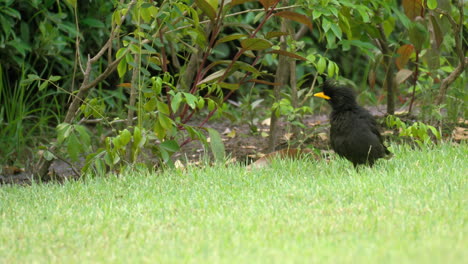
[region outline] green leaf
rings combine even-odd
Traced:
[[[366,23],[370,22],[370,18],[367,12],[368,10],[368,8],[364,6],[360,5],[357,6],[357,11],[358,11],[362,18],[364,23]]]
[[[414,46],[417,51],[421,51],[424,45],[428,38],[428,32],[425,26],[422,24],[418,22],[414,22],[410,27],[408,32],[410,41]]]
[[[265,37],[267,39],[269,39],[282,36],[289,35],[289,34],[285,32],[281,32],[276,31],[272,32],[268,32]]]
[[[49,81],[54,82],[56,82],[61,79],[61,76],[50,76],[49,79]]]
[[[329,77],[333,77],[335,72],[335,68],[336,66],[334,62],[330,61],[329,61],[327,70],[328,76]]]
[[[213,21],[215,19],[216,15],[216,10],[211,3],[213,1],[208,2],[207,0],[195,0],[196,5],[203,11],[203,13],[207,15],[209,19]]]
[[[68,137],[72,131],[72,127],[73,128],[69,123],[62,123],[56,126],[58,127],[56,128],[57,132],[57,143],[59,144],[63,143],[66,138],[68,138]]]
[[[28,74],[27,76],[29,80],[34,80],[32,81],[36,80],[40,80],[41,79],[38,75],[32,74]]]
[[[256,76],[260,75],[261,73],[260,71],[251,65],[242,61],[236,61],[234,64],[234,66],[246,71],[250,72]]]
[[[159,147],[158,149],[161,157],[163,161],[163,162],[167,162],[170,158],[170,154],[164,149]]]
[[[315,20],[321,16],[322,15],[321,11],[318,10],[320,9],[314,9],[312,15],[313,20]]]
[[[192,94],[188,93],[184,93],[184,98],[185,96],[186,101],[190,108],[195,109],[197,104],[198,99],[197,98],[197,97]]]
[[[127,71],[127,63],[126,58],[122,58],[122,59],[119,63],[117,69],[119,77],[122,78],[124,76]]]
[[[358,40],[342,40],[338,42],[339,44],[343,45],[344,50],[349,50],[351,45],[355,46],[359,48],[363,51],[367,53],[365,54],[371,55],[371,51],[378,49],[373,44],[366,42],[365,42]]]
[[[143,107],[145,111],[150,112],[154,111],[155,110],[157,105],[157,101],[155,97],[152,97],[150,100],[145,103]]]
[[[158,120],[154,125],[153,130],[158,138],[161,140],[163,140],[165,138],[166,134],[166,130],[162,127],[161,123],[158,118]]]
[[[210,128],[207,128],[208,132],[209,132],[210,142],[211,151],[212,151],[214,158],[216,162],[224,162],[225,158],[225,148],[220,135],[219,132],[214,129]]]
[[[211,99],[209,98],[207,99],[208,103],[208,110],[211,111],[215,109],[216,105],[216,103]]]
[[[126,51],[127,53],[127,48],[120,48],[116,53],[116,59],[122,58],[121,57],[126,55],[127,54]]]
[[[89,132],[85,126],[79,125],[74,125],[75,130],[78,132],[78,135],[83,147],[82,149],[86,149],[90,147],[91,143],[91,138]]]
[[[41,91],[47,88],[49,84],[49,82],[47,81],[46,81],[42,82],[42,83],[39,87],[39,91]]]
[[[327,19],[323,18],[322,21],[322,28],[325,33],[328,32],[328,31],[331,27],[332,23]]]
[[[79,141],[76,135],[72,133],[68,138],[67,143],[67,148],[68,154],[71,160],[73,161],[77,161],[80,152],[81,146]]]
[[[430,10],[433,10],[437,8],[437,0],[427,0],[427,5]]]
[[[225,89],[234,90],[235,90],[239,89],[240,85],[239,83],[231,83],[221,82],[220,81],[219,86]]]
[[[202,109],[205,105],[205,99],[202,97],[200,97],[197,103],[197,107],[198,109]]]
[[[406,29],[410,29],[409,28],[411,24],[411,20],[398,9],[400,8],[394,7],[392,9],[392,13],[394,13],[398,19],[398,21],[402,23],[402,24]]]
[[[77,6],[77,0],[66,0],[66,3],[73,7],[74,8],[78,7]]]
[[[155,93],[155,95],[159,95],[160,94],[162,90],[162,86],[163,80],[159,77],[153,77],[152,80],[152,89]]]
[[[98,28],[105,28],[105,24],[101,21],[94,18],[93,18],[88,17],[80,21],[82,22],[82,23],[91,27]]]
[[[256,38],[249,38],[241,41],[241,47],[245,50],[264,50],[269,48],[273,46],[273,44],[269,41],[264,39]]]
[[[47,161],[51,161],[52,160],[57,159],[55,155],[51,152],[47,150],[45,152],[44,150],[43,156]]]
[[[434,127],[429,125],[428,128],[429,129],[430,129],[434,136],[439,140],[441,139],[441,135],[439,131]]]
[[[273,50],[268,52],[269,53],[278,54],[284,56],[290,57],[291,58],[300,60],[307,61],[307,59],[299,55],[288,51],[282,50]]]
[[[341,40],[342,36],[342,32],[340,28],[337,24],[334,23],[331,25],[331,29],[337,38]]]
[[[348,39],[352,39],[353,36],[351,28],[348,17],[350,16],[347,14],[343,14],[341,11],[339,14],[339,25],[342,31],[344,31],[347,36]]]
[[[140,128],[137,125],[134,129],[133,140],[134,138],[134,144],[137,145],[141,142],[142,138],[142,136]]]
[[[146,7],[142,7],[144,6],[142,5],[139,10],[141,12],[139,13],[141,17],[142,19],[143,17],[143,21],[146,23],[150,22],[152,18],[150,10]]]
[[[177,93],[172,97],[171,104],[171,108],[173,112],[177,112],[178,108],[179,110],[180,102],[181,104],[183,98],[182,97],[182,93]]]
[[[162,128],[166,130],[166,131],[172,128],[172,120],[167,116],[165,114],[159,113],[158,118],[158,120]],[[165,132],[164,134],[166,134]]]
[[[320,57],[317,64],[317,72],[321,74],[324,73],[326,66],[326,61],[324,57]]]
[[[119,139],[120,137],[120,143],[123,145],[121,146],[126,146],[131,140],[131,134],[129,130],[125,129],[124,130],[120,132]]]
[[[178,143],[174,140],[166,140],[160,144],[160,148],[161,148],[171,153],[174,153],[180,150],[180,147]]]
[[[232,34],[234,35],[229,35],[222,38],[217,41],[216,44],[218,44],[222,43],[227,42],[238,39],[248,37],[248,35],[244,34]]]
[[[168,105],[161,101],[157,101],[157,105],[158,111],[166,115],[169,115],[170,114],[169,107]]]

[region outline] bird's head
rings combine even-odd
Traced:
[[[348,87],[344,86],[337,86],[332,80],[328,79],[322,85],[322,92],[316,93],[313,96],[318,97],[325,99],[329,102],[333,109],[344,109],[351,108],[357,105],[356,100],[356,95],[352,89]]]

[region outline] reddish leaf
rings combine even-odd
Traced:
[[[406,69],[401,69],[396,75],[395,79],[398,85],[402,83],[410,77],[413,73],[413,71]]]
[[[305,25],[311,30],[313,29],[313,27],[310,19],[306,16],[295,12],[289,11],[282,11],[274,14],[275,16],[279,16],[284,18],[292,20]]]
[[[240,85],[240,83],[232,83],[220,82],[218,83],[220,87],[230,90],[235,90],[239,89]]]
[[[131,83],[122,83],[117,85],[119,87],[131,88],[129,87],[131,87]]]
[[[274,32],[268,32],[265,37],[267,39],[269,39],[282,36],[289,35],[288,33],[284,32],[276,31],[272,31]]]
[[[223,43],[223,42],[227,42],[238,39],[243,38],[248,36],[244,34],[232,34],[234,35],[229,35],[222,38],[218,40],[217,40],[216,44]]]
[[[413,20],[418,16],[424,17],[424,9],[422,4],[422,0],[403,0],[402,3],[406,16],[412,20]]]
[[[280,1],[278,0],[259,0],[259,1],[265,9],[268,9]]]
[[[300,60],[307,61],[307,59],[301,56],[294,53],[282,50],[272,50],[274,51],[270,51],[267,53],[272,53],[281,55],[296,59]]]
[[[244,50],[262,50],[270,48],[273,44],[267,40],[258,38],[248,38],[250,39],[245,39],[241,41],[241,45]]]
[[[411,55],[414,51],[414,46],[410,44],[405,44],[407,45],[403,45],[397,50],[397,54],[399,54],[399,57],[396,58],[396,65],[399,70],[403,69],[407,63]]]
[[[256,0],[232,0],[230,4],[232,6],[233,6],[241,4],[248,2],[252,2]]]

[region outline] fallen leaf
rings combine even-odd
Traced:
[[[460,127],[455,127],[452,133],[452,135],[453,139],[457,141],[468,140],[468,128]]]
[[[317,136],[323,141],[327,141],[328,139],[328,134],[324,132],[320,132],[322,133],[318,133]]]
[[[318,160],[320,157],[313,152],[309,149],[283,149],[267,154],[253,163],[248,166],[247,165],[247,170],[251,170],[253,168],[259,168],[268,167],[271,163],[272,160],[276,158],[284,159],[286,158],[297,159],[305,155],[311,155],[314,159]]]
[[[230,138],[235,138],[236,136],[236,130],[233,130],[226,135],[226,136]]]
[[[224,128],[226,129],[220,134],[226,135],[230,133],[231,131],[231,129],[227,127],[228,128]]]
[[[288,141],[291,139],[294,134],[292,133],[285,133],[283,136],[284,139]]]
[[[13,175],[18,174],[25,171],[24,168],[20,168],[15,166],[4,166],[1,170],[0,172],[5,175]]]
[[[268,118],[266,119],[261,122],[262,125],[266,126],[270,126],[271,122],[271,118]]]

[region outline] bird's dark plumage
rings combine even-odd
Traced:
[[[367,164],[372,166],[376,160],[392,153],[383,145],[383,141],[374,118],[366,109],[358,105],[356,101],[356,96],[354,92],[351,88],[344,86],[337,86],[330,80],[326,80],[322,86],[324,91],[314,95],[326,99],[332,107],[332,112],[330,116],[330,121],[331,125],[330,132],[330,136],[331,146],[336,153],[352,162],[355,167],[360,164]]]

